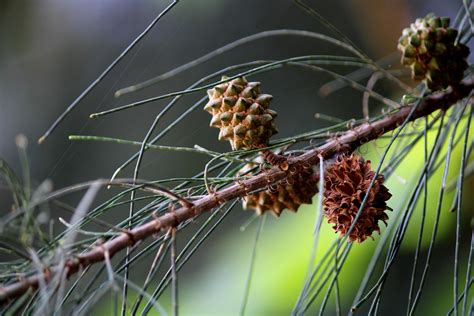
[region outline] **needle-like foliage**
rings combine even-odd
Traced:
[[[116,97],[148,88],[239,46],[259,39],[284,35],[329,43],[340,50],[340,55],[319,55],[295,56],[279,60],[259,60],[228,66],[203,77],[183,89],[90,114],[91,118],[99,118],[161,100],[170,100],[158,114],[140,141],[94,135],[70,135],[70,141],[106,142],[136,148],[136,152],[126,159],[108,179],[99,179],[52,191],[48,182],[33,188],[29,179],[25,141],[20,139],[18,143],[25,173],[23,177],[17,176],[4,160],[0,160],[0,175],[13,196],[13,210],[0,220],[0,249],[7,253],[9,260],[0,263],[0,310],[2,314],[87,314],[106,298],[116,314],[145,315],[152,312],[178,314],[183,301],[177,298],[187,283],[180,283],[180,272],[198,250],[205,249],[207,241],[231,212],[240,212],[240,198],[259,196],[283,184],[290,188],[295,175],[311,169],[312,185],[319,181],[319,190],[310,190],[317,209],[307,270],[292,309],[292,315],[338,313],[382,314],[382,305],[389,305],[385,292],[395,265],[402,257],[410,262],[411,270],[405,273],[408,290],[402,294],[407,315],[415,314],[425,295],[430,273],[438,243],[440,222],[449,200],[455,222],[451,248],[453,256],[452,309],[442,312],[463,315],[472,312],[472,269],[474,234],[462,236],[473,214],[465,215],[466,181],[472,174],[472,115],[471,92],[474,85],[470,70],[466,71],[462,82],[439,92],[428,91],[423,83],[417,86],[402,81],[403,69],[388,69],[386,61],[373,61],[339,30],[303,1],[295,0],[296,4],[335,35],[288,29],[267,31],[245,37],[149,80],[117,91]],[[229,135],[234,151],[220,152],[199,146],[189,147],[163,145],[159,142],[186,119],[201,111],[208,99],[205,95],[207,89],[230,86],[244,76],[252,79],[265,72],[275,72],[289,67],[326,74],[335,80],[320,88],[327,94],[347,86],[363,93],[364,117],[346,121],[323,114],[316,116],[329,122],[330,126],[267,142],[274,130],[266,134],[263,146],[244,147]],[[144,156],[153,151],[168,151],[189,156],[200,155],[209,158],[201,171],[193,176],[146,180],[141,170]],[[348,302],[343,277],[350,268],[350,256],[360,244],[351,241],[363,241],[373,233],[376,241],[360,279]],[[159,20],[183,2],[173,1],[65,111],[39,141],[44,142],[50,134],[83,99],[153,27],[159,27]],[[260,251],[265,230],[264,222],[268,212],[260,211],[263,217],[259,219],[247,274],[240,277],[246,280],[240,312],[245,314],[252,299],[256,262],[266,254]],[[392,179],[402,181],[398,173],[409,167],[407,163],[415,150],[423,154],[418,159],[421,167],[410,170],[405,196],[390,196],[385,186]],[[451,26],[457,29],[457,43],[467,44],[472,35],[472,8],[467,0]],[[353,152],[363,156],[368,149],[373,158],[371,166],[360,157],[360,185],[351,186],[347,183],[353,168],[336,164]],[[242,174],[242,168],[270,150],[280,152],[289,165],[289,169],[263,162],[247,174]],[[50,233],[41,221],[41,214],[50,207],[70,213],[70,217],[56,219],[65,228],[59,233]],[[180,114],[169,111],[191,94],[201,98]],[[332,236],[330,244],[323,244],[323,227],[329,225],[323,213],[341,234]],[[409,231],[416,232],[414,252],[408,256],[401,252]],[[389,95],[375,89],[375,81],[384,79],[396,92]],[[129,213],[116,223],[107,220],[109,214],[126,206]],[[63,197],[82,193],[80,204],[72,205],[62,202]],[[357,204],[349,214],[337,205],[342,198]],[[368,108],[369,99],[379,104],[383,114],[375,115]],[[362,232],[358,220],[370,221],[371,228]],[[161,121],[175,114],[168,126],[159,129]],[[371,222],[367,209],[379,214],[375,222]],[[251,212],[246,212],[251,225],[256,216]],[[221,110],[211,113],[221,121]],[[384,212],[388,205],[393,208],[388,217]],[[106,186],[113,195],[105,199]],[[133,276],[144,271],[144,280]],[[388,223],[386,228],[380,228],[382,222]],[[467,246],[467,257],[461,253]],[[233,96],[226,90],[224,96]],[[127,172],[132,165],[131,177]]]

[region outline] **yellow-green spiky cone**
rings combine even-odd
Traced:
[[[277,113],[269,108],[269,104],[273,96],[266,94],[261,94],[259,82],[247,82],[246,78],[241,77],[219,85],[208,91],[209,102],[205,105],[204,110],[208,112],[212,115],[210,126],[215,127],[220,129],[219,140],[228,140],[234,150],[243,149],[251,149],[264,147],[268,144],[270,137],[277,132],[274,122]],[[228,79],[223,76],[223,80]]]
[[[456,85],[461,81],[468,66],[466,59],[469,54],[469,48],[462,43],[456,43],[456,39],[458,34],[457,30],[448,27],[450,22],[449,18],[442,18],[429,14],[424,18],[418,19],[408,28],[404,29],[402,35],[399,40],[398,48],[402,53],[401,63],[411,68],[413,80],[424,80],[429,89],[434,91],[446,88],[450,85]]]

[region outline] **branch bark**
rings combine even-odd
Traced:
[[[43,272],[26,278],[18,282],[0,287],[0,302],[5,302],[26,293],[30,289],[36,289],[42,280],[48,282],[56,272],[65,271],[68,277],[93,264],[104,261],[106,256],[110,257],[139,241],[158,233],[163,230],[175,227],[180,223],[201,213],[211,210],[221,204],[246,195],[246,192],[264,189],[270,183],[278,183],[287,177],[288,171],[281,170],[277,165],[264,174],[257,175],[199,199],[192,204],[185,205],[174,211],[161,216],[105,242],[101,245],[95,246],[89,251],[67,260],[64,266],[56,266],[50,267]],[[437,110],[446,109],[469,95],[474,87],[474,78],[469,78],[456,87],[446,91],[432,94],[424,98],[416,108],[409,106],[402,107],[396,112],[374,122],[362,124],[345,132],[340,136],[327,141],[324,145],[309,151],[295,158],[289,160],[290,167],[294,165],[315,165],[319,163],[319,154],[327,160],[337,153],[351,151],[363,144],[375,139],[384,134],[395,129],[408,118],[412,121],[428,115]]]

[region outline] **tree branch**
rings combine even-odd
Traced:
[[[67,260],[64,266],[55,266],[47,268],[43,273],[33,275],[15,283],[0,287],[0,302],[5,302],[10,299],[20,296],[31,288],[35,290],[43,279],[47,283],[54,274],[64,269],[68,278],[78,271],[98,262],[104,261],[106,254],[110,257],[135,243],[161,231],[176,226],[184,221],[204,212],[209,211],[221,204],[246,195],[246,193],[266,188],[270,182],[276,184],[286,178],[291,166],[314,165],[319,164],[319,155],[326,159],[330,158],[337,153],[351,151],[363,144],[375,139],[387,132],[394,130],[406,120],[412,121],[428,115],[437,110],[446,109],[469,95],[474,86],[474,78],[469,78],[456,87],[445,91],[432,94],[424,98],[417,107],[411,106],[401,107],[397,112],[390,114],[379,120],[369,123],[365,123],[347,131],[340,136],[329,140],[321,146],[289,160],[289,170],[282,170],[277,165],[264,174],[259,174],[248,179],[232,185],[202,198],[189,204],[184,204],[179,209],[161,216],[94,247],[89,251]]]

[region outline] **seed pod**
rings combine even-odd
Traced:
[[[363,242],[366,238],[371,236],[374,231],[381,232],[378,223],[380,220],[386,224],[388,217],[384,210],[392,210],[387,206],[386,201],[390,199],[391,195],[388,189],[383,185],[384,179],[383,175],[378,175],[370,191],[367,190],[375,174],[371,169],[371,163],[356,154],[350,155],[340,155],[333,164],[326,168],[324,177],[325,187],[323,204],[324,208],[324,213],[328,220],[328,223],[332,224],[335,231],[340,233],[341,236],[345,235],[349,230],[358,213],[363,200],[368,195],[365,205],[353,229],[349,235],[349,240],[354,241]]]
[[[456,29],[449,28],[450,18],[440,18],[431,14],[422,19],[418,19],[408,28],[404,29],[398,43],[398,48],[402,53],[401,63],[412,69],[412,78],[415,80],[424,80],[429,89],[434,91],[444,89],[451,85],[456,85],[464,78],[464,72],[468,66],[466,59],[469,54],[469,48],[463,44],[455,42],[458,33]],[[449,75],[437,76],[430,76],[433,70]]]
[[[312,204],[312,198],[318,191],[317,183],[319,178],[317,173],[311,168],[300,171],[301,172],[289,177],[288,180],[281,184],[276,185],[264,191],[249,195],[243,198],[243,205],[244,209],[254,209],[259,216],[269,211],[274,216],[279,217],[283,210],[287,209],[293,212],[297,212],[298,208],[303,204]],[[239,174],[246,174],[250,170],[258,164],[248,164],[242,168]]]
[[[278,132],[273,121],[277,115],[275,111],[268,109],[272,96],[267,94],[261,94],[260,89],[260,83],[256,82],[247,82],[245,78],[241,77],[219,85],[208,91],[209,102],[205,105],[204,110],[208,112],[212,115],[210,126],[220,128],[219,140],[228,140],[234,150],[243,149],[253,149],[263,147],[267,145],[271,136]],[[227,78],[223,76],[223,81]]]

